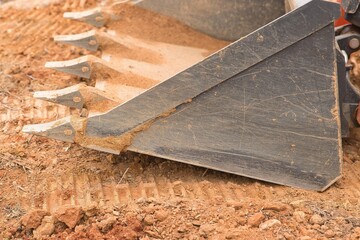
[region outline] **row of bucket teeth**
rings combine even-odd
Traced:
[[[106,107],[118,105],[124,101],[115,96],[90,85],[95,85],[97,78],[104,78],[99,74],[93,74],[98,70],[102,70],[98,72],[105,72],[120,73],[107,62],[99,58],[92,55],[87,55],[74,59],[65,61],[47,62],[44,67],[73,75],[90,80],[88,84],[82,83],[59,90],[41,91],[34,92],[33,97],[39,99],[66,106],[72,108],[82,110],[85,108],[106,102]],[[77,132],[83,133],[84,125],[87,116],[79,116],[70,116],[47,123],[27,125],[23,127],[22,132],[29,134],[33,134],[67,142],[73,143]],[[117,41],[109,34],[96,29],[83,33],[72,35],[59,35],[54,37],[55,42],[77,46],[93,52],[97,51],[103,43],[113,42]],[[128,1],[120,1],[112,4],[108,7],[101,7],[81,12],[67,12],[62,16],[65,18],[84,22],[98,28],[103,27],[111,19],[115,18],[111,13],[111,6]]]

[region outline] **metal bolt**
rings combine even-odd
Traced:
[[[95,18],[96,23],[97,22],[99,22],[103,21],[104,18],[101,16],[99,16]]]
[[[65,131],[64,129],[64,134],[67,136],[71,136],[73,133],[74,132],[70,129],[66,129]]]
[[[73,102],[78,103],[82,101],[81,97],[77,96],[76,96],[74,97],[73,98]]]
[[[359,39],[355,38],[352,38],[349,42],[349,47],[353,49],[356,49],[360,47],[360,43]]]
[[[84,73],[89,71],[89,67],[83,66],[85,67],[82,67],[81,71]]]
[[[95,46],[97,43],[97,41],[95,40],[90,40],[89,43],[90,46]]]

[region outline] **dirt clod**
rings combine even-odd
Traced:
[[[258,227],[265,218],[264,214],[260,212],[258,213],[257,213],[248,218],[248,224],[253,227]]]
[[[55,218],[52,216],[45,216],[42,220],[42,222],[40,226],[35,230],[34,230],[33,234],[36,239],[39,239],[48,237],[54,232],[55,228]]]
[[[330,229],[325,232],[325,236],[328,238],[331,238],[335,236],[335,234],[333,230]]]
[[[77,226],[76,226],[74,230],[76,234],[77,233],[81,233],[86,231],[86,227],[83,225],[79,225]]]
[[[304,205],[306,202],[305,200],[295,200],[297,201],[293,201],[289,204],[294,208],[295,208],[295,209],[300,207]]]
[[[199,231],[199,235],[203,237],[209,237],[207,236],[215,230],[215,228],[213,224],[212,224],[204,224],[200,226]]]
[[[153,225],[155,223],[156,219],[151,215],[146,215],[144,219],[144,221],[143,219],[145,225]]]
[[[99,210],[98,205],[97,203],[93,203],[89,204],[90,205],[84,207],[83,210],[86,216],[91,217],[96,215],[99,214]]]
[[[67,205],[63,206],[58,209],[57,210],[54,215],[58,220],[64,223],[71,229],[73,229],[78,223],[83,216],[83,212],[80,206],[72,206]]]
[[[45,211],[41,209],[36,209],[29,212],[21,218],[21,222],[23,226],[25,226],[26,229],[35,229],[41,225],[43,219],[46,215],[50,215],[49,212]]]
[[[302,236],[298,239],[301,240],[311,240],[312,238],[308,236]]]
[[[295,211],[293,214],[293,216],[296,222],[301,223],[305,222],[306,220],[306,214],[302,211]]]
[[[155,219],[160,222],[164,221],[168,216],[168,212],[165,210],[159,210],[155,212]]]
[[[310,223],[315,225],[316,224],[320,225],[324,224],[324,220],[319,214],[316,214],[312,215],[309,221]]]
[[[288,206],[284,204],[280,203],[266,203],[263,208],[265,210],[281,211],[282,211],[286,210]]]
[[[279,220],[275,219],[271,219],[269,220],[268,220],[260,224],[259,227],[261,230],[265,230],[277,225],[281,225],[281,222]]]
[[[116,223],[117,219],[116,217],[112,216],[108,216],[107,218],[98,223],[97,224],[97,225],[101,232],[105,233],[109,231],[113,226]]]

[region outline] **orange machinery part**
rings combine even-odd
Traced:
[[[344,15],[345,17],[345,14],[343,8],[341,8],[341,17],[335,21],[335,27],[341,26],[344,25],[349,24],[349,22],[345,20]],[[333,0],[341,4],[342,0]]]

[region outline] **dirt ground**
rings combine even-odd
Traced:
[[[0,197],[0,239],[195,239],[360,239],[360,163],[359,142],[352,139],[344,141],[343,177],[326,191],[321,193],[270,184],[242,177],[132,153],[127,153],[117,156],[83,148],[79,146],[21,133],[22,126],[31,123],[47,122],[71,114],[66,107],[32,99],[32,91],[37,90],[59,89],[79,83],[82,79],[43,68],[45,62],[75,58],[90,53],[78,48],[54,43],[52,37],[57,34],[73,34],[83,32],[92,28],[84,24],[62,19],[63,11],[83,10],[95,5],[96,1],[84,1],[66,0],[50,5],[25,10],[17,9],[0,9]]]

